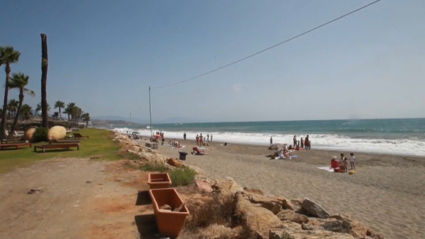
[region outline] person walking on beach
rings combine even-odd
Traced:
[[[356,169],[355,168],[355,158],[354,153],[350,153],[350,170]]]
[[[186,133],[184,133],[183,136],[184,140],[186,140]]]
[[[273,142],[273,140],[271,136],[270,138],[270,146],[272,146]]]

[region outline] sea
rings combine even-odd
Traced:
[[[140,128],[125,127],[113,128],[113,130],[123,133],[131,133],[136,132],[144,136],[148,136],[157,132],[163,132],[166,141],[172,139],[181,140],[185,132],[188,139],[194,140],[197,135],[202,133],[203,136],[212,135],[214,142],[222,142],[244,144],[260,145],[269,146],[271,136],[274,143],[292,144],[294,135],[297,135],[297,139],[304,138],[308,135],[311,142],[312,149],[334,150],[350,152],[366,152],[404,155],[425,156],[425,118],[414,118],[410,119],[378,119],[334,120],[288,121],[237,122],[180,123],[158,124],[153,124],[151,128],[147,126]]]

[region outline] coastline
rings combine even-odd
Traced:
[[[424,213],[424,208],[417,207],[425,202],[425,193],[423,189],[425,162],[425,157],[415,156],[402,156],[391,154],[367,153],[355,153],[357,161],[356,172],[353,176],[346,173],[331,173],[316,168],[320,166],[329,166],[331,157],[338,156],[341,151],[331,150],[324,150],[294,151],[298,158],[289,160],[271,160],[265,155],[272,154],[274,150],[268,150],[266,146],[245,144],[229,144],[223,147],[221,142],[215,142],[210,146],[205,147],[208,155],[187,155],[186,163],[200,167],[205,171],[207,176],[218,179],[230,176],[243,187],[257,188],[269,195],[282,196],[294,199],[306,197],[316,201],[332,213],[345,213],[351,215],[353,219],[360,221],[373,229],[389,238],[422,238],[423,233],[423,222],[421,218]],[[166,145],[159,147],[158,151],[168,157],[179,158],[179,151],[191,152],[196,143],[191,140],[179,140],[186,148],[176,149]],[[342,151],[347,155],[350,151]]]

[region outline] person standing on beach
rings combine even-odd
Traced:
[[[342,165],[344,160],[344,155],[342,152],[340,155],[339,164]]]
[[[297,140],[296,135],[294,135],[293,140],[293,146],[295,147],[297,144]]]
[[[309,135],[307,135],[305,139],[304,145],[305,143],[305,149],[308,150],[311,148],[310,144]]]
[[[271,136],[270,139],[270,147],[273,143],[273,140]]]
[[[356,169],[355,168],[355,157],[353,153],[350,153],[350,170]]]
[[[304,141],[302,137],[300,138],[301,148],[304,148]]]
[[[183,136],[184,140],[186,140],[186,133],[184,133]]]
[[[200,136],[196,135],[196,145],[199,146],[199,137]]]
[[[206,142],[208,143],[209,142],[209,138],[210,138],[209,134],[207,134],[207,138]]]

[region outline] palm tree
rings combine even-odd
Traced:
[[[72,102],[70,104],[69,102],[65,110],[68,115],[68,120],[70,120],[74,118],[74,115],[73,115],[75,111],[76,104]]]
[[[38,103],[36,107],[36,111],[35,109],[36,113],[38,111],[42,111],[42,104],[40,103]],[[47,112],[49,112],[51,108],[49,104],[47,104]]]
[[[86,124],[86,129],[88,125],[89,120],[90,122],[90,117],[89,113],[85,113],[81,115],[81,117]]]
[[[84,113],[81,108],[80,108],[76,106],[73,110],[73,114],[75,117],[76,122],[80,122],[78,121],[80,120],[83,113]]]
[[[47,36],[43,33],[41,34],[42,46],[42,79],[41,77],[42,85],[41,99],[42,109],[42,127],[48,128],[48,113],[47,92],[47,81],[48,61],[48,55],[47,40]]]
[[[27,104],[23,104],[25,105],[22,105],[20,113],[21,119],[24,120],[30,119],[33,115],[32,111],[32,107]]]
[[[0,66],[4,64],[5,66],[6,77],[5,90],[3,108],[4,112],[2,115],[2,119],[0,129],[0,139],[4,139],[5,137],[6,121],[6,113],[8,98],[8,93],[9,87],[8,87],[11,69],[10,65],[19,61],[20,53],[20,52],[13,50],[15,49],[11,46],[8,46],[4,47],[0,47]]]
[[[11,89],[14,88],[18,88],[20,92],[19,97],[19,101],[15,115],[15,116],[10,132],[9,137],[12,137],[13,134],[12,134],[15,129],[20,113],[21,108],[24,100],[24,93],[27,93],[32,96],[35,96],[35,92],[24,87],[28,84],[29,76],[20,72],[12,75],[11,81],[9,82],[9,86]]]
[[[12,100],[9,100],[8,106],[7,111],[8,109],[8,117],[9,119],[15,116],[16,115],[16,111],[19,104],[20,103],[16,100],[14,99],[10,99]],[[9,89],[10,87],[10,81],[9,83]]]
[[[55,104],[54,108],[57,109],[55,108],[59,108],[59,114],[61,120],[62,118],[61,113],[61,109],[65,107],[65,103],[62,101],[57,101]]]

